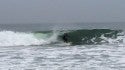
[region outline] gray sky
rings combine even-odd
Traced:
[[[45,23],[43,22],[50,23],[62,23],[83,22],[125,22],[125,0],[0,0],[0,23]]]

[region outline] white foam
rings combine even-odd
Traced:
[[[122,44],[120,43],[125,43],[125,36],[124,35],[120,36],[116,36],[118,37],[113,39],[114,38],[108,38],[103,36],[105,35],[103,35],[99,38],[103,39],[102,42],[108,42],[110,44],[120,44],[118,43]]]
[[[47,44],[48,43],[47,40],[43,39],[37,39],[34,35],[33,33],[26,33],[20,32],[6,31],[1,31],[0,34],[0,46],[15,46],[26,45],[24,46],[33,45],[38,45]],[[49,40],[49,38],[47,39]],[[50,43],[51,42],[49,42],[49,43]]]

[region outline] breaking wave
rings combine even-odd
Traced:
[[[50,36],[48,35],[50,34],[40,33],[27,33],[21,32],[7,31],[1,31],[0,34],[0,46],[18,46],[25,45],[23,46],[34,45],[40,45],[49,44],[50,43],[52,39],[56,38],[58,38],[53,36],[57,36],[55,34]]]
[[[67,40],[69,41],[67,42],[70,42],[74,45],[87,44],[87,45],[94,44],[103,44],[107,43],[110,44],[123,43],[124,41],[124,34],[122,30],[117,30],[103,29],[94,29],[88,30],[90,29],[85,29],[83,30],[71,30],[71,31],[66,33],[68,36]],[[62,34],[60,38],[64,37],[63,36]]]
[[[73,45],[88,44],[86,45],[97,44],[104,44],[106,43],[111,44],[124,43],[124,34],[122,30],[118,30],[102,29],[90,29],[92,30],[86,29],[82,29],[84,30],[70,30],[54,31],[40,31],[25,33],[27,32],[22,32],[6,31],[0,31],[0,46],[19,46],[24,45],[22,46],[37,45],[42,45],[51,44],[60,43],[64,43],[63,37],[66,32],[68,35],[68,42],[69,42]]]

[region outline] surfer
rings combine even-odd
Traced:
[[[64,33],[64,34],[62,38],[64,42],[68,43],[68,37],[69,37],[67,33]]]

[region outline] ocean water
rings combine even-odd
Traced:
[[[68,24],[0,24],[0,70],[125,70],[125,42],[124,31],[125,29],[123,25],[125,25],[124,23],[107,23],[103,24],[97,23],[84,23],[72,24],[72,26],[69,22]],[[64,43],[62,39],[62,37],[64,33],[70,34],[69,35],[69,42],[71,43]]]

